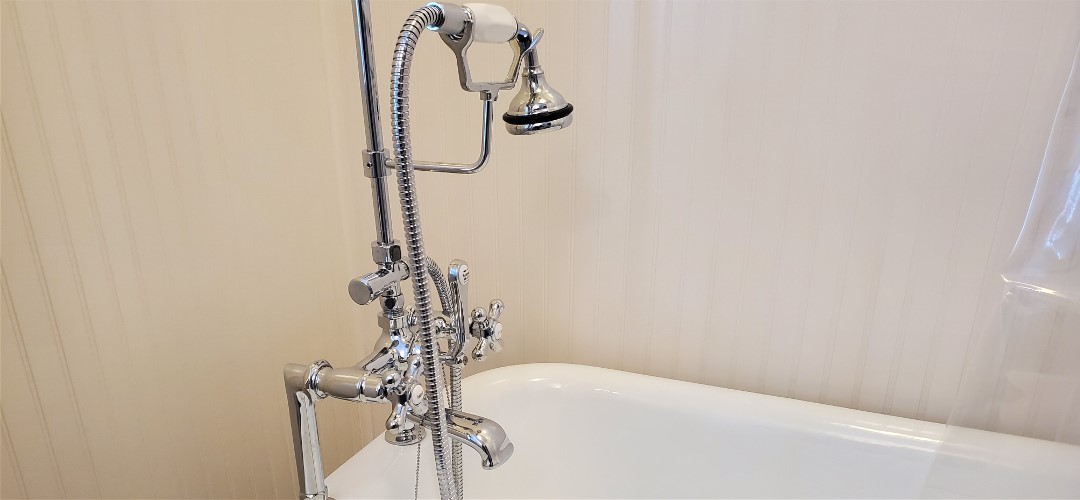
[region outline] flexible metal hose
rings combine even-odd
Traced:
[[[425,6],[414,11],[406,20],[400,32],[394,52],[391,86],[391,127],[405,236],[411,267],[416,270],[412,280],[418,320],[427,394],[429,401],[429,416],[434,424],[431,430],[435,464],[441,498],[456,499],[456,490],[451,473],[451,464],[447,452],[448,435],[443,373],[435,336],[431,299],[424,270],[426,262],[411,152],[409,116],[409,77],[413,54],[420,35],[428,25],[442,24],[442,12],[435,6]]]
[[[450,313],[453,307],[453,304],[450,298],[450,293],[449,286],[441,268],[433,259],[425,256],[426,269],[434,284],[444,313]]]
[[[443,311],[449,315],[455,306],[451,300],[449,285],[439,265],[431,257],[426,257],[426,269],[437,291]],[[462,446],[460,442],[451,441],[451,466],[457,498],[464,499]],[[458,364],[450,364],[449,369],[450,397],[450,408],[458,411],[462,410],[462,398],[461,377],[462,367]]]
[[[462,447],[460,442],[453,441],[451,445],[451,462],[456,494],[459,499],[463,499],[464,495]],[[454,364],[450,366],[450,403],[452,409],[458,411],[462,410],[462,389],[461,385],[462,373],[462,368],[460,364]]]

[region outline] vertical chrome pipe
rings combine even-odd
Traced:
[[[289,364],[284,367],[285,390],[289,408],[292,436],[300,498],[307,500],[322,500],[327,498],[327,492],[321,460],[315,405],[316,396],[309,387],[311,369],[319,367],[318,363],[311,366]]]
[[[368,0],[353,0],[354,34],[357,47],[358,70],[363,102],[363,111],[366,127],[366,142],[367,148],[365,161],[370,162],[366,173],[371,179],[371,189],[376,222],[376,240],[379,245],[389,245],[393,238],[392,220],[390,215],[389,194],[386,178],[389,174],[386,166],[378,101],[377,80],[372,45],[371,15]]]
[[[354,34],[357,48],[358,69],[362,92],[364,117],[367,125],[367,146],[370,151],[382,150],[381,123],[378,105],[377,78],[372,51],[371,17],[368,0],[353,0],[352,4],[355,24]]]

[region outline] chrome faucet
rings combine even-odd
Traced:
[[[402,298],[398,287],[388,285],[376,295],[383,300],[384,310],[378,319],[383,331],[368,355],[351,367],[335,368],[326,360],[319,360],[309,365],[287,364],[283,370],[289,405],[301,499],[327,499],[315,412],[315,401],[329,397],[354,402],[389,403],[392,409],[385,423],[384,439],[391,444],[405,446],[419,443],[436,424],[421,373],[422,361],[415,310],[401,306]],[[451,369],[459,371],[469,358],[463,355],[469,335],[477,339],[471,358],[483,362],[486,348],[500,349],[502,325],[498,320],[503,306],[500,300],[492,301],[489,312],[477,307],[469,316],[463,313],[468,307],[468,265],[462,261],[454,261],[448,280],[439,273],[435,279],[444,311],[435,321],[438,337],[447,348],[440,356]],[[503,428],[492,419],[470,414],[453,407],[443,409],[447,425],[447,436],[458,446],[467,445],[480,454],[482,468],[496,468],[511,457],[515,448]],[[459,387],[451,390],[451,402],[461,402]],[[432,263],[426,270],[430,274],[441,271]]]
[[[404,446],[419,443],[430,432],[441,498],[463,498],[461,444],[478,451],[484,469],[496,468],[510,458],[515,450],[504,429],[493,420],[462,411],[461,371],[470,358],[466,351],[471,336],[475,341],[470,357],[477,362],[502,349],[502,302],[496,298],[486,309],[469,310],[469,267],[461,260],[451,262],[447,274],[425,254],[413,171],[471,174],[481,171],[490,156],[494,102],[500,91],[514,88],[520,78],[524,83],[503,119],[510,134],[525,135],[564,128],[571,124],[573,107],[547,83],[535,49],[544,31],[531,32],[506,9],[494,5],[430,3],[414,11],[402,26],[394,56],[391,108],[394,160],[383,147],[371,40],[369,0],[352,0],[364,116],[366,121],[365,175],[370,178],[376,223],[376,240],[371,247],[377,270],[352,280],[347,288],[351,298],[360,305],[378,302],[381,307],[378,323],[382,331],[371,352],[351,368],[335,368],[323,359],[307,365],[289,364],[284,367],[284,379],[291,423],[301,499],[328,499],[320,450],[314,402],[328,397],[361,403],[389,403],[391,410],[385,424],[384,439],[390,444]],[[408,108],[408,87],[412,52],[422,31],[436,31],[455,55],[461,88],[478,94],[484,107],[479,159],[470,164],[413,161],[411,154]],[[485,82],[473,80],[466,54],[473,42],[508,43],[514,53],[508,73],[503,81]],[[407,245],[407,259],[392,233],[387,184],[391,169],[396,171]],[[401,283],[412,280],[415,306],[406,308]],[[442,310],[440,315],[433,312],[427,279],[433,281]]]

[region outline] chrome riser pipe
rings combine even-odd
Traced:
[[[366,174],[370,178],[376,231],[376,244],[387,246],[393,242],[393,232],[389,201],[389,194],[386,178],[390,175],[385,167],[384,149],[378,99],[376,71],[373,56],[371,18],[368,0],[352,0],[353,16],[355,26],[354,33],[357,49],[357,60],[366,130],[367,160],[368,164]]]

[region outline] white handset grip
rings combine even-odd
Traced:
[[[473,29],[472,34],[474,41],[488,43],[502,43],[507,42],[514,38],[518,29],[517,19],[504,7],[490,4],[478,3],[469,3],[462,6],[472,11],[473,21]]]

